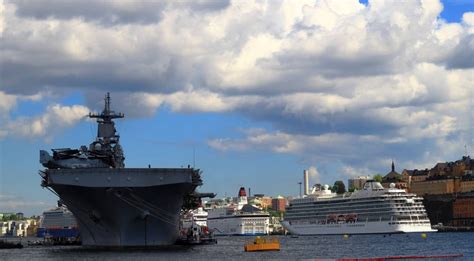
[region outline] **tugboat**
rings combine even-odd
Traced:
[[[280,243],[278,239],[276,238],[268,238],[257,236],[253,242],[244,246],[244,250],[247,252],[264,251],[279,251],[280,249]]]
[[[208,213],[204,209],[202,205],[195,210],[182,213],[181,223],[180,236],[176,244],[181,245],[200,245],[217,244],[217,241],[214,237],[214,232],[210,231],[207,225],[207,217]],[[211,195],[212,197],[215,195]]]
[[[125,168],[125,156],[119,141],[120,137],[117,133],[115,128],[114,119],[124,118],[124,114],[113,112],[110,105],[110,95],[106,93],[104,110],[99,114],[89,113],[89,117],[97,120],[98,130],[96,139],[88,146],[82,146],[78,149],[62,148],[53,150],[52,156],[44,150],[40,151],[40,162],[46,169],[40,171],[43,186],[59,197],[61,201],[74,215],[77,221],[83,245],[95,247],[142,247],[171,245],[175,243],[179,236],[179,216],[181,209],[195,209],[199,203],[204,194],[196,193],[196,188],[202,184],[201,170],[192,168]]]
[[[194,223],[190,228],[184,229],[181,231],[181,235],[179,239],[177,240],[176,244],[179,245],[202,245],[217,244],[217,240],[214,237],[212,232],[205,226],[201,226],[197,225]]]

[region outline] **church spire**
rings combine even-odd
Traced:
[[[392,161],[392,166],[391,164],[392,172],[395,172],[395,167],[393,159]]]

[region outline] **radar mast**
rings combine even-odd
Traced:
[[[124,158],[123,151],[119,143],[120,136],[116,134],[115,124],[113,119],[120,118],[124,118],[124,113],[117,113],[110,109],[110,93],[107,93],[104,99],[105,103],[104,108],[101,114],[89,113],[89,118],[97,118],[98,128],[96,141],[90,144],[90,150],[93,151],[112,156],[112,167],[124,168]]]

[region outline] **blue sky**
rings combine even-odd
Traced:
[[[472,153],[472,128],[464,115],[472,116],[472,106],[469,100],[473,84],[474,4],[470,1],[442,1],[443,9],[438,1],[417,2],[379,1],[362,2],[325,1],[252,3],[244,6],[242,2],[187,4],[139,1],[130,6],[116,2],[91,2],[87,5],[61,1],[48,2],[48,9],[39,1],[30,4],[6,1],[3,5],[1,32],[2,69],[0,92],[0,211],[22,211],[28,214],[36,214],[55,205],[56,197],[39,185],[39,150],[88,144],[95,138],[96,124],[84,118],[88,111],[100,111],[104,93],[111,92],[113,109],[125,113],[126,119],[116,121],[128,167],[178,167],[196,164],[203,172],[204,184],[199,190],[234,196],[241,186],[252,188],[252,192],[270,195],[297,195],[304,168],[310,170],[312,182],[330,183],[356,176],[388,172],[393,159],[399,172],[406,168],[429,168],[439,161],[455,160],[465,154],[465,145]]]

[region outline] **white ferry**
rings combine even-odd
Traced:
[[[214,235],[262,235],[269,234],[269,214],[249,204],[248,204],[246,196],[245,189],[241,188],[239,192],[238,202],[237,206],[229,206],[213,208],[208,211],[207,224],[210,231],[213,231]]]
[[[44,212],[40,220],[40,224],[37,233],[37,237],[43,237],[47,236],[56,237],[77,237],[79,234],[78,225],[76,220],[73,214],[65,206],[61,205],[55,208]]]
[[[397,189],[394,184],[390,184],[390,188],[386,189],[378,182],[368,179],[362,190],[340,196],[330,191],[326,185],[321,189],[313,188],[312,193],[303,198],[295,199],[290,202],[285,214],[282,224],[291,234],[302,235],[351,234],[398,233],[421,232],[436,232],[431,226],[421,198],[402,189]]]

